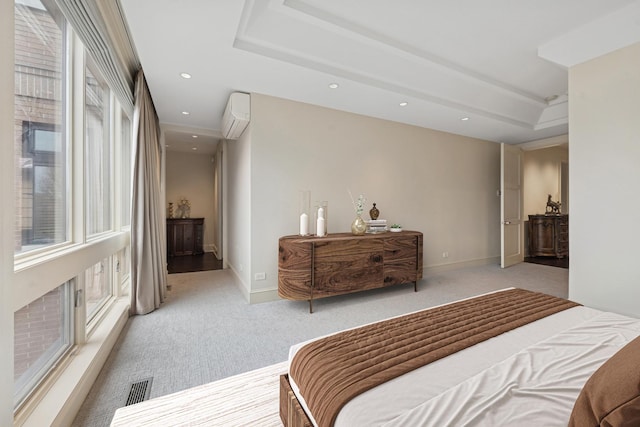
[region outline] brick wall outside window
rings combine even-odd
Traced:
[[[58,287],[14,313],[14,379],[18,378],[23,374],[53,347],[58,347],[58,344],[63,337],[62,331],[63,301],[63,292],[62,287]]]

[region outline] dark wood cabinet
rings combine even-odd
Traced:
[[[416,281],[422,278],[423,252],[422,245],[423,233],[412,231],[403,231],[399,233],[366,234],[362,236],[356,236],[349,233],[330,234],[324,237],[285,236],[279,239],[278,293],[281,298],[293,300],[309,300],[311,312],[313,299],[412,282],[416,291]]]
[[[167,220],[167,257],[201,254],[203,253],[203,240],[204,218],[172,218]]]
[[[558,258],[562,258],[569,255],[568,237],[568,214],[560,215],[529,215],[529,255],[533,257],[538,256],[553,256]]]

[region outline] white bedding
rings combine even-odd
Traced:
[[[566,426],[577,395],[588,378],[602,363],[628,342],[640,335],[640,320],[584,307],[576,307],[547,317],[466,349],[383,384],[358,396],[343,407],[335,422],[335,427],[368,425],[387,426],[443,426],[447,425],[464,426],[526,425]],[[305,410],[309,413],[293,378],[289,377],[293,389]],[[298,349],[306,343],[302,343],[290,349],[290,360]]]

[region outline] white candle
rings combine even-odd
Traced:
[[[317,220],[317,227],[316,232],[317,236],[321,237],[325,235],[325,219],[319,215],[318,219]],[[320,208],[319,212],[321,210]]]
[[[316,235],[321,237],[325,235],[326,229],[325,225],[324,210],[322,207],[319,207],[317,213]]]
[[[300,215],[300,235],[305,236],[309,235],[309,225],[308,216],[305,212]]]

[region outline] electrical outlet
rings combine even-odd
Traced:
[[[442,258],[448,258],[449,256],[448,252],[443,252],[442,254]]]
[[[256,281],[261,280],[266,280],[266,274],[265,272],[255,273],[254,277]]]

